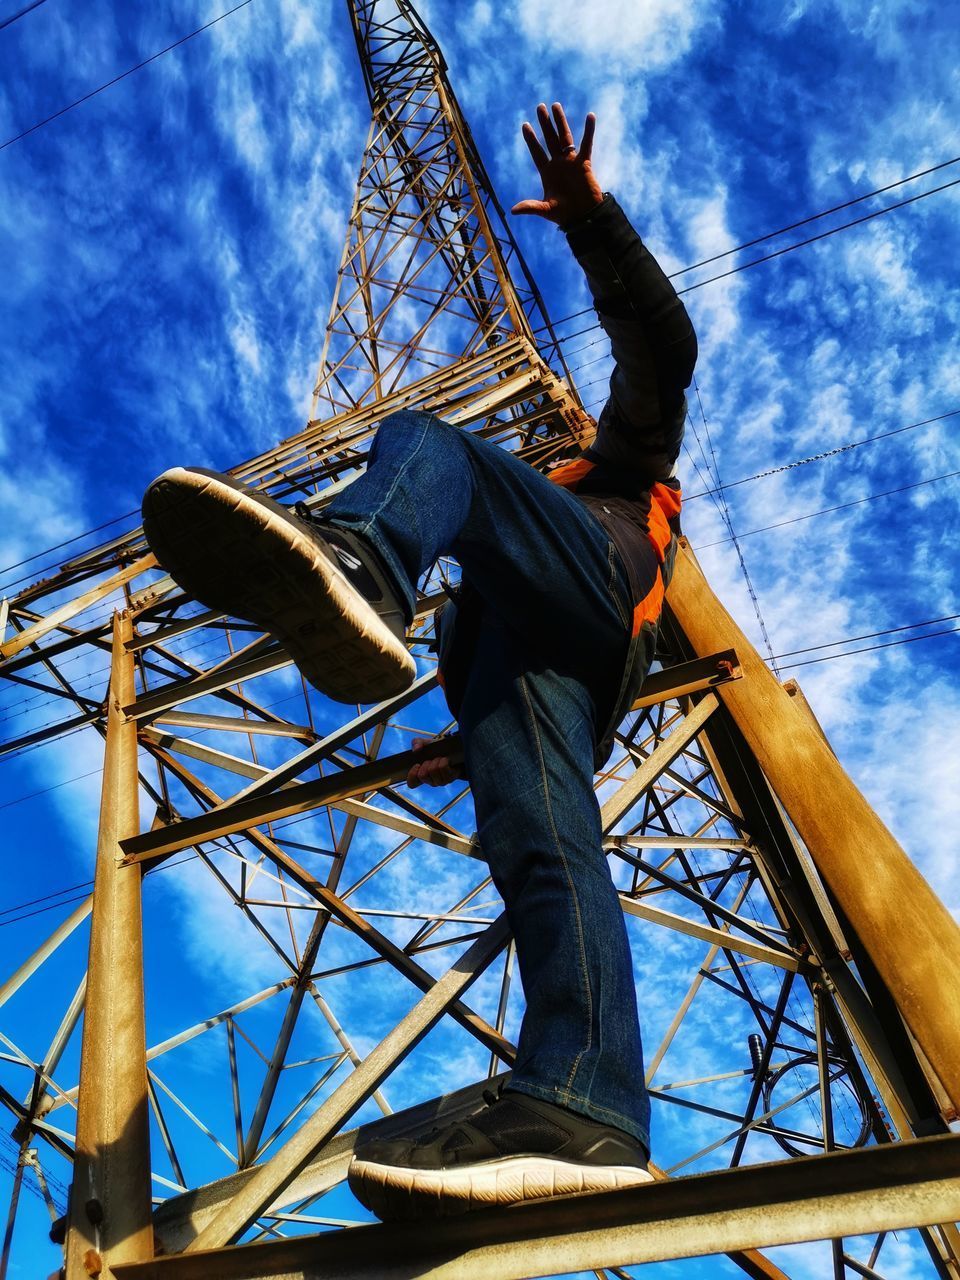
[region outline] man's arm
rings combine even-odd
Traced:
[[[595,117],[588,114],[581,144],[577,149],[561,105],[555,102],[551,114],[542,103],[537,109],[543,144],[528,123],[522,132],[544,186],[543,199],[521,201],[512,209],[515,214],[536,214],[560,225],[587,278],[601,324],[610,339],[616,366],[612,376],[610,396],[599,417],[597,437],[589,452],[654,481],[672,479],[681,442],[686,409],[684,392],[691,380],[698,348],[690,320],[674,289],[612,196],[604,195],[591,167]]]

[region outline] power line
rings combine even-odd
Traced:
[[[709,264],[813,222],[831,214],[853,206],[877,195],[885,193],[909,182],[929,175],[960,162],[960,156],[939,163],[869,192],[833,206],[739,245],[716,254],[675,272],[669,278],[673,278]]]
[[[778,659],[817,651],[826,648],[831,648],[841,644],[853,643],[868,639],[872,639],[909,630],[914,630],[921,627],[931,626],[960,619],[960,614],[955,614],[915,623],[883,629],[873,633],[869,633],[848,637],[843,640],[810,646],[777,655]]]
[[[724,279],[760,264],[769,261],[863,223],[947,189],[960,185],[960,178],[890,205],[828,230],[742,264],[677,291],[679,296],[703,287],[708,284]]]
[[[0,151],[26,137],[87,101],[197,36],[211,27],[250,4],[253,0],[242,0],[237,5],[126,70],[62,108],[0,144]]]
[[[4,574],[31,562],[54,551],[59,550],[65,547],[103,530],[119,522],[140,515],[139,509],[134,510],[74,536],[1,569],[0,574]],[[26,580],[25,576],[13,582],[5,585],[5,589]]]
[[[741,569],[759,626],[762,638],[774,672],[779,676],[779,672],[757,594],[750,575],[736,534],[734,530],[727,502],[722,488],[714,446],[705,413],[698,382],[694,374],[693,381],[697,399],[713,462],[713,471],[720,489],[718,503],[717,496],[713,499],[730,534],[729,541],[733,542]],[[688,420],[699,442],[693,421],[688,413]]]
[[[734,482],[729,482],[721,487],[726,488],[731,488],[744,483],[778,473],[785,470],[802,465],[809,462],[821,460],[859,446],[865,444],[897,434],[902,431],[910,430],[954,416],[960,412],[960,410],[953,410],[933,418],[888,432],[879,434],[865,439],[861,441],[853,442],[808,458],[795,461],[757,474]],[[825,236],[833,234],[837,231],[842,230],[861,222],[877,216],[882,213],[890,211],[903,205],[922,198],[926,195],[934,194],[935,192],[943,190],[950,186],[956,185],[960,183],[960,179],[953,182],[911,198],[910,199],[888,207],[883,210],[878,211],[863,218],[834,229],[820,236],[812,238],[789,247],[776,253],[753,261],[736,268],[732,271],[719,276],[713,277],[689,288],[697,288],[704,284],[723,278],[727,275],[734,274],[736,271],[743,270],[750,266],[756,265],[771,258],[790,251],[795,248],[801,247]],[[33,561],[51,552],[62,548],[102,530],[114,524],[126,519],[136,516],[138,512],[134,510],[105,523],[84,532],[51,547],[47,548],[24,559],[0,570],[0,574],[6,573]],[[832,209],[823,211],[823,213],[813,215],[790,226],[794,227],[799,226],[816,219],[826,214],[859,202],[868,198],[882,191],[885,191],[921,176],[956,163],[960,161],[960,157],[957,157],[906,178],[901,179],[897,182],[871,192],[840,205],[834,206]],[[691,266],[683,268],[676,272],[672,273],[671,278],[675,277],[706,263],[721,257],[728,256],[744,248],[770,238],[789,228],[781,228],[780,231],[769,233],[752,241],[747,242],[743,245],[737,247],[726,251],[702,262]],[[582,329],[574,332],[574,333],[558,339],[559,343],[569,341],[578,336],[591,332],[600,327],[599,322]],[[593,312],[593,307],[588,307],[564,317],[552,323],[557,324],[563,323],[568,320]],[[4,589],[7,589],[29,579],[32,575],[24,575],[24,576],[10,583],[6,584]],[[711,490],[706,490],[702,493],[691,495],[685,498],[687,502],[691,501],[699,497],[704,496]],[[206,25],[209,26],[236,11],[234,8]],[[206,27],[202,27],[177,43],[181,43],[206,29]],[[588,410],[603,402],[598,399],[583,407]],[[164,50],[159,54],[154,55],[155,58],[177,46],[172,44],[167,50]],[[0,151],[11,142],[18,140],[14,138],[5,143],[0,146]],[[594,343],[589,343],[576,350],[584,350],[594,345]],[[127,75],[139,68],[132,68],[130,72],[123,73]],[[45,121],[33,127],[38,129]],[[244,4],[248,4],[252,0],[244,0]],[[582,368],[586,365],[581,365],[576,368]],[[78,103],[85,100],[79,98]],[[20,137],[25,136],[25,133],[17,136]],[[686,292],[691,291],[688,289],[680,292]],[[586,386],[594,385],[594,383],[590,383]],[[139,66],[146,65],[145,63],[139,64]],[[243,3],[238,8],[244,7]],[[65,108],[64,111],[71,109]],[[109,83],[114,83],[117,81],[113,81]],[[56,117],[50,117],[51,120]],[[29,130],[25,132],[30,132],[33,130]],[[571,370],[572,373],[577,370]],[[109,86],[101,86],[104,88]],[[93,92],[99,92],[99,90]]]
[[[16,13],[0,22],[0,30],[1,30],[11,25],[24,16],[42,5],[47,0],[35,0]]]
[[[960,469],[929,478],[875,494],[794,517],[766,526],[739,534],[740,539],[804,521],[890,496],[960,475]],[[724,538],[713,542],[699,545],[695,550],[702,550],[730,542],[733,538]]]
[[[670,273],[667,278],[674,279],[693,270],[724,258],[785,233],[818,220],[824,217],[920,178],[949,167],[960,162],[960,156],[947,160],[846,201],[835,205],[780,228],[762,235]],[[576,318],[594,312],[594,307],[590,306],[551,322],[554,327]],[[593,325],[588,328],[558,339],[559,342],[566,342],[599,326]],[[891,205],[868,216],[873,217],[912,202],[908,200]],[[825,234],[831,234],[855,225],[868,219],[860,219],[845,224]],[[910,199],[914,200],[925,196],[947,188],[939,187]],[[797,248],[813,241],[807,240],[790,247]],[[533,332],[540,332],[547,327],[543,326]],[[769,258],[761,258],[756,261],[765,261]],[[947,187],[956,184],[948,182]]]
[[[887,648],[960,632],[960,627],[953,627],[940,631],[928,633],[918,636],[904,638],[878,645],[869,646],[836,654],[806,660],[799,662],[785,664],[784,669],[790,669],[807,665],[811,665],[858,654]]]
[[[750,482],[777,474],[838,455],[870,443],[945,420],[960,414],[960,409],[954,409],[924,420],[897,428],[855,441],[849,442],[829,450],[780,465],[733,482],[728,482],[719,487],[729,489]],[[699,493],[683,497],[686,503],[707,495],[715,491],[705,490]]]

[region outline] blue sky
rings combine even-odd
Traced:
[[[3,368],[0,383],[0,567],[136,508],[147,481],[170,464],[231,465],[297,430],[304,421],[369,114],[343,0],[256,0],[203,34],[0,153]],[[443,48],[457,94],[504,206],[537,192],[518,127],[540,98],[564,100],[572,117],[598,113],[595,167],[669,271],[681,268],[955,155],[955,7],[909,0],[742,3],[610,0],[588,7],[569,0],[430,2],[418,6]],[[686,493],[699,494],[714,463],[726,482],[960,409],[955,270],[960,239],[957,187],[686,295],[702,349],[683,476]],[[950,418],[729,490],[726,497],[775,655],[958,613],[956,535],[959,495],[957,418]],[[845,765],[954,912],[960,908],[955,871],[960,645],[954,634],[793,669]],[[0,32],[0,143],[231,7],[194,0],[135,7],[111,0],[50,0]],[[97,744],[80,737],[4,764],[3,801],[58,787],[5,808],[5,893],[11,906],[88,876],[98,797]],[[227,900],[194,893],[196,864],[163,899],[182,940],[184,972],[211,981],[216,1008],[238,996],[222,976],[238,967]],[[716,507],[707,496],[688,502],[684,525],[714,587],[758,644],[760,632],[738,559]],[[515,219],[514,230],[556,319],[587,305],[578,271],[553,227]],[[960,175],[958,165],[740,256],[679,277],[684,285]],[[56,910],[4,929],[7,964],[17,963],[61,916]],[[573,369],[604,353],[593,330],[564,343]],[[606,363],[577,370],[585,402],[599,409]],[[725,1262],[647,1268],[651,1276],[734,1274]],[[395,1008],[370,988],[368,1037]],[[277,979],[251,950],[245,991]],[[774,530],[752,532],[864,497],[871,501]],[[14,1274],[33,1275],[31,1245],[17,1237]],[[158,985],[154,1013],[173,1024],[175,997]],[[919,1275],[916,1251],[907,1245],[896,1276]],[[76,980],[79,951],[55,963]],[[442,1052],[469,1056],[469,1046],[453,1037]],[[564,336],[590,324],[589,316],[559,325]],[[11,730],[36,723],[27,704]],[[23,4],[2,0],[0,23]],[[0,574],[0,588],[32,567]],[[196,1017],[213,1007],[197,994]],[[27,693],[6,691],[5,709]]]

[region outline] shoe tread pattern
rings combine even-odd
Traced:
[[[458,1216],[473,1209],[510,1206],[562,1195],[582,1194],[635,1186],[652,1181],[649,1171],[623,1166],[587,1166],[535,1156],[439,1171],[403,1168],[355,1161],[350,1170],[350,1187],[364,1205],[384,1221],[415,1220],[423,1218]]]
[[[144,506],[144,532],[161,565],[186,592],[210,608],[250,622],[277,638],[310,683],[338,702],[382,701],[406,689],[415,675],[414,659],[307,533],[299,531],[285,508],[262,495],[253,497],[214,475],[178,468],[157,479],[148,491]]]

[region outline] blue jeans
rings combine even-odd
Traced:
[[[453,556],[483,601],[479,637],[459,716],[481,847],[513,928],[526,1004],[511,1087],[628,1131],[649,1149],[649,1116],[630,952],[622,912],[602,847],[600,815],[592,783],[596,738],[613,709],[628,648],[630,600],[625,567],[602,526],[583,502],[504,450],[424,412],[400,412],[385,419],[374,440],[367,471],[329,504],[324,518],[368,538],[390,571],[412,617],[417,579],[442,553]]]

